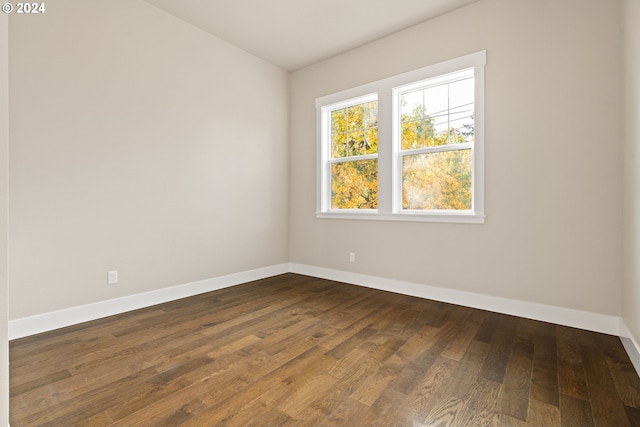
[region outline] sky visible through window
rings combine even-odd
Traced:
[[[417,89],[404,93],[400,96],[401,116],[406,122],[430,118],[434,133],[438,135],[445,134],[452,129],[459,132],[468,134],[473,128],[474,120],[474,77],[470,76],[445,84],[440,84],[430,87]],[[472,142],[472,135],[464,142]]]

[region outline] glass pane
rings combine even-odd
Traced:
[[[332,188],[331,203],[332,209],[377,209],[378,205],[378,200],[377,159],[370,160],[350,161],[333,164],[331,172],[332,178],[331,184]]]
[[[411,120],[422,119],[424,116],[423,97],[424,91],[420,90],[403,94],[400,97],[401,119],[402,122]]]
[[[365,126],[363,125],[364,117],[364,108],[363,104],[359,104],[348,108],[347,111],[347,127],[349,131],[354,130],[361,129]]]
[[[365,111],[364,122],[363,124],[365,128],[377,127],[378,114],[377,107],[377,101],[373,101],[365,104]]]
[[[366,143],[366,154],[374,154],[378,152],[378,127],[369,128],[365,131]]]
[[[424,126],[424,122],[419,120],[415,121],[406,122],[401,124],[401,150],[407,150],[421,148],[424,146],[425,134],[423,131]]]
[[[437,134],[447,133],[448,125],[448,111],[449,107],[448,92],[448,85],[444,85],[433,87],[425,90],[425,112],[431,119]]]
[[[342,133],[346,132],[347,122],[347,109],[339,109],[341,110],[331,111],[331,125],[332,133]]]
[[[331,140],[331,158],[337,158],[346,157],[347,153],[346,138],[346,133],[341,133],[332,135]]]
[[[474,79],[470,78],[450,84],[450,124],[451,128],[455,129],[455,133],[449,137],[450,143],[473,142],[474,130]]]
[[[470,149],[403,156],[403,209],[432,210],[472,210],[471,177],[472,154]]]
[[[450,84],[450,89],[449,87],[450,95],[450,108],[455,108],[466,105],[473,105],[474,101],[474,78],[469,78],[467,79],[458,81]]]
[[[376,154],[378,151],[378,130],[377,126],[378,118],[378,104],[376,100],[337,110],[331,111],[331,148],[332,158],[336,158]]]
[[[451,130],[450,129],[449,143],[453,144],[456,143],[474,142],[474,122],[473,111],[463,107],[461,109],[451,110],[450,120]]]
[[[365,131],[360,129],[361,130],[352,131],[348,133],[347,142],[348,140],[348,155],[351,156],[363,155],[366,154]]]
[[[442,145],[443,138],[438,138],[435,132],[435,127],[431,118],[428,116],[422,124],[424,131],[424,146],[429,147],[438,146],[436,145]],[[446,141],[446,138],[443,140]]]

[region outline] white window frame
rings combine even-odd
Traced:
[[[384,220],[436,222],[485,223],[484,200],[484,67],[486,63],[486,50],[478,52],[332,94],[316,99],[318,154],[316,218]],[[472,209],[463,211],[449,210],[402,210],[402,177],[399,133],[398,94],[402,88],[430,79],[470,68],[474,70],[475,83],[474,106],[474,141],[472,148]],[[346,106],[377,98],[378,104],[378,209],[331,209],[331,201],[330,111]]]
[[[378,100],[377,93],[371,93],[328,105],[324,105],[321,109],[321,117],[320,122],[322,139],[321,148],[322,152],[321,155],[322,159],[321,184],[322,186],[321,193],[329,196],[321,199],[321,210],[324,212],[350,212],[354,213],[365,212],[376,213],[377,209],[332,209],[331,204],[331,168],[333,164],[362,160],[378,159],[378,154],[369,154],[332,159],[331,154],[331,112],[345,108]]]

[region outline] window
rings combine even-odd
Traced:
[[[340,218],[484,223],[484,125],[484,67],[487,52],[483,51],[317,99],[319,151],[318,182],[318,218]]]
[[[328,131],[330,135],[330,155],[328,160],[331,170],[331,209],[378,209],[378,174],[377,159],[378,155],[377,100],[376,96],[369,96],[334,106],[330,110],[330,122]]]
[[[399,125],[399,135],[394,135],[398,149],[395,157],[398,164],[395,169],[399,175],[394,177],[401,187],[396,192],[398,209],[416,211],[436,210],[441,211],[472,211],[472,157],[474,134],[474,72],[472,68],[394,89],[394,104],[396,111],[393,122]]]

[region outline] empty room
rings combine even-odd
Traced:
[[[640,426],[640,0],[47,0],[34,3],[4,2],[0,16],[0,296],[0,426]]]

